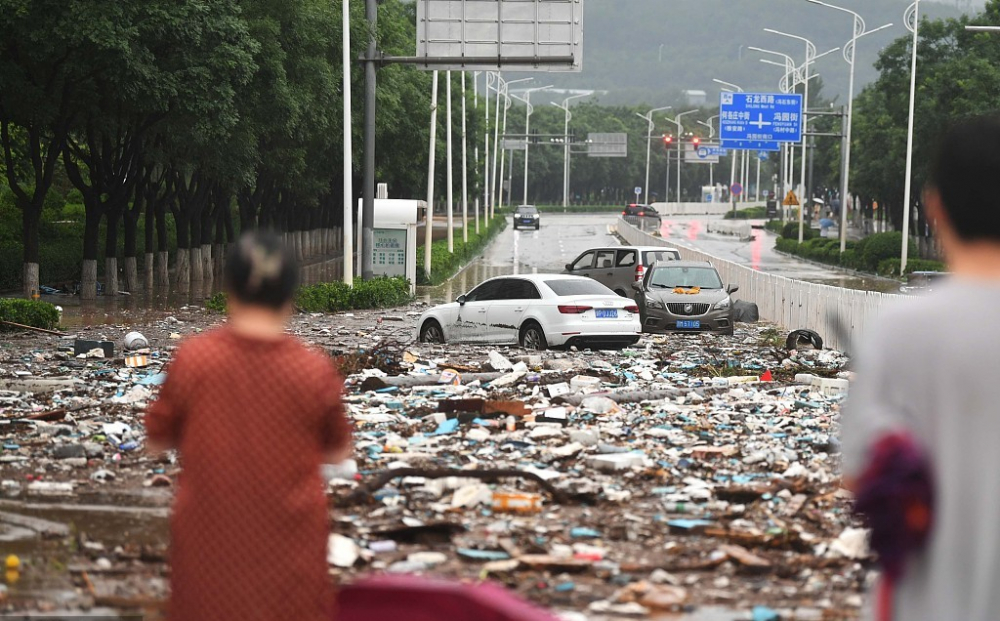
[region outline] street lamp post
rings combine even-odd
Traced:
[[[569,202],[569,192],[570,160],[571,154],[569,134],[569,124],[572,118],[572,114],[570,110],[569,103],[571,100],[588,96],[594,93],[592,90],[587,92],[570,96],[564,99],[561,105],[554,102],[550,102],[556,107],[561,109],[565,112],[564,135],[564,168],[563,191],[563,207],[566,212]]]
[[[912,168],[915,98],[917,62],[917,52],[919,36],[919,0],[915,0],[909,7],[904,16],[904,22],[906,26],[913,34],[911,64],[911,71],[907,141],[907,147],[905,181],[902,230],[902,242],[900,275],[905,274],[908,256],[910,204],[912,187]]]
[[[711,141],[715,135],[715,130],[711,120],[716,119],[720,116],[718,115],[714,115],[709,118],[707,122],[698,120],[697,123],[708,128],[709,130],[709,140]],[[710,162],[710,184],[713,189],[713,203],[714,201],[715,184],[714,181],[714,163]]]
[[[682,146],[683,127],[681,121],[682,117],[699,111],[699,109],[694,109],[677,114],[673,120],[668,117],[664,117],[669,121],[673,123],[677,126],[677,190],[676,195],[678,204],[681,204],[681,172]]]
[[[843,253],[846,249],[847,205],[850,173],[852,124],[854,89],[856,46],[858,39],[878,31],[892,26],[891,23],[872,30],[867,30],[864,19],[854,11],[818,0],[808,0],[808,2],[853,15],[854,22],[852,38],[844,47],[843,51],[844,59],[850,65],[848,98],[844,145],[843,168],[841,179],[841,215],[840,238],[840,252]]]
[[[509,85],[529,81],[534,78],[526,78],[510,81],[504,80],[498,71],[495,76],[493,89],[498,97],[495,106],[492,177],[488,171],[489,183],[489,203],[486,210],[488,222],[495,216],[497,197],[498,164],[504,159],[505,154],[499,143],[501,128],[506,132],[506,111],[509,107],[509,99],[507,95]],[[505,102],[503,118],[501,123],[500,110],[500,100],[502,96]],[[503,171],[501,167],[499,178],[501,182],[501,191]],[[489,165],[489,158],[487,153],[487,168]]]
[[[734,214],[736,211],[736,196],[732,194],[732,187],[735,183],[736,179],[736,163],[738,150],[732,149],[732,153],[730,157],[731,161],[730,190],[730,196]],[[731,90],[734,90],[741,93],[745,91],[739,86],[713,77],[713,81]]]
[[[646,120],[648,128],[647,133],[647,145],[646,164],[644,189],[645,193],[644,200],[644,204],[649,204],[648,198],[649,190],[649,171],[650,165],[651,143],[652,132],[654,128],[653,114],[660,111],[672,109],[671,105],[658,108],[651,109],[646,115],[635,113],[641,118]],[[664,197],[666,201],[669,197]]]
[[[809,103],[809,83],[810,65],[816,56],[816,46],[806,38],[768,28],[764,28],[765,32],[798,40],[805,43],[804,85],[803,110],[801,121],[802,137],[801,148],[802,152],[800,177],[803,185],[802,198],[800,202],[799,219],[799,230],[798,241],[802,244],[804,233],[804,214],[807,207],[806,169],[807,137],[807,115]]]
[[[778,66],[783,68],[785,72],[778,84],[779,91],[786,94],[792,91],[798,82],[798,70],[791,56],[775,51],[751,46],[750,50],[781,57],[785,60],[784,64],[766,59],[761,59],[762,63]],[[794,156],[792,151],[793,145],[789,143],[781,143],[781,194],[778,198],[781,202],[781,220],[783,224],[785,220],[784,198],[791,183],[789,179],[793,167],[792,163]]]
[[[523,90],[523,97],[515,97],[526,104],[525,138],[524,161],[524,177],[523,204],[528,204],[528,178],[529,150],[530,142],[529,138],[530,134],[530,118],[533,112],[533,107],[529,100],[532,92],[545,90],[550,88],[554,85],[547,85],[547,86],[528,89]],[[513,152],[511,165],[513,166]],[[507,191],[512,193],[512,189]]]

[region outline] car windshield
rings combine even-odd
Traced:
[[[537,209],[534,207],[523,206],[525,207],[518,207],[516,212],[520,215],[529,215],[537,213]]]
[[[705,289],[722,289],[721,279],[715,269],[711,267],[679,267],[662,267],[654,269],[650,276],[649,283],[652,288],[673,288],[682,287],[686,288],[697,287]]]
[[[593,295],[615,295],[612,291],[604,285],[596,281],[588,279],[562,279],[558,280],[548,280],[543,282],[558,296]]]

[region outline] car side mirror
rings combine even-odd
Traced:
[[[464,295],[462,295],[457,298],[456,302],[460,305],[464,305],[467,301],[467,297]]]
[[[571,264],[566,264],[565,267],[567,271],[573,271],[573,265]]]
[[[635,282],[631,284],[631,288],[635,291],[637,292],[641,292],[642,291],[642,287],[640,283],[636,282]]]
[[[739,290],[739,286],[735,285],[728,285],[726,288],[727,293],[731,294],[736,292]]]

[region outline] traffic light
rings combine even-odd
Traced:
[[[692,138],[692,142],[695,147],[699,146],[700,142],[700,138],[696,136]]]
[[[663,135],[663,142],[665,146],[668,146],[672,144],[673,140],[673,136],[671,135]]]

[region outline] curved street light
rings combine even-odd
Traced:
[[[563,192],[563,205],[564,211],[568,208],[569,196],[570,161],[571,153],[569,134],[569,124],[572,118],[572,114],[570,110],[569,102],[574,99],[586,97],[592,95],[595,91],[588,91],[588,92],[572,95],[564,99],[562,103],[549,102],[554,106],[565,111],[564,136],[564,169]]]
[[[917,63],[917,51],[919,36],[919,0],[915,0],[909,7],[904,15],[904,25],[913,33],[908,125],[907,134],[907,147],[902,232],[901,266],[900,275],[905,274],[908,255],[910,206],[912,187],[912,171],[914,120],[915,94]]]
[[[546,90],[553,87],[553,85],[546,86],[527,89],[522,90],[523,97],[514,97],[517,99],[524,102],[527,107],[526,113],[525,132],[524,169],[524,179],[523,204],[528,204],[528,166],[529,152],[530,118],[533,112],[534,108],[530,101],[531,97],[531,93]],[[512,154],[512,167],[513,165],[513,152]],[[508,190],[511,194],[513,190]]]
[[[673,120],[668,117],[664,117],[669,121],[673,123],[677,126],[677,190],[676,194],[677,198],[677,203],[681,204],[681,168],[683,127],[681,121],[683,116],[695,113],[700,111],[700,109],[694,109],[680,113],[679,112]],[[665,200],[669,200],[669,196],[665,196]],[[670,191],[668,186],[665,193]],[[669,161],[668,168],[669,170]]]
[[[647,144],[646,165],[644,191],[644,204],[648,205],[650,156],[651,150],[651,137],[655,124],[653,120],[653,114],[662,111],[672,109],[671,105],[658,108],[651,109],[646,115],[636,113],[637,116],[647,121],[648,128],[647,133]]]
[[[849,80],[849,88],[847,106],[847,117],[844,142],[845,142],[840,196],[841,201],[840,250],[841,254],[846,250],[847,206],[850,173],[854,88],[856,48],[858,39],[890,27],[891,23],[868,31],[864,20],[857,12],[819,0],[806,0],[811,3],[849,14],[854,18],[852,39],[844,46],[843,54],[845,61],[850,65]]]

